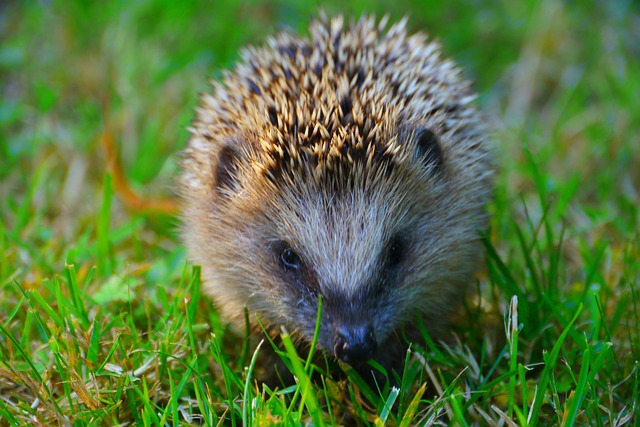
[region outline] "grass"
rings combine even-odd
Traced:
[[[460,61],[481,95],[478,103],[494,121],[498,175],[490,229],[485,243],[487,259],[453,328],[452,341],[414,346],[396,388],[369,389],[354,373],[322,375],[319,383],[311,380],[313,373],[327,369],[297,358],[286,334],[279,352],[298,380],[297,386],[274,391],[253,381],[262,368],[258,350],[244,346],[243,332],[230,330],[201,291],[198,269],[188,264],[176,232],[176,217],[130,212],[115,195],[99,142],[107,132],[117,141],[126,173],[136,189],[155,198],[171,197],[178,151],[184,146],[198,93],[238,58],[237,50],[285,25],[303,33],[317,2],[177,2],[152,0],[136,2],[8,2],[0,6],[0,91],[0,425],[330,425],[353,422],[362,425],[640,425],[640,49],[640,8],[631,1],[558,2],[549,0],[516,2],[403,0],[372,5],[360,0],[347,7],[336,1],[322,4],[329,13],[359,14],[363,9],[397,18],[409,14],[412,29],[425,29],[441,38],[446,53]]]

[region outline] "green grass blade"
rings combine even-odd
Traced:
[[[406,410],[400,422],[399,427],[408,427],[415,424],[413,420],[418,411],[420,401],[426,390],[426,384],[423,384],[417,391],[413,397]]]
[[[383,424],[386,423],[388,418],[391,413],[392,408],[400,393],[400,389],[396,387],[393,387],[390,392],[379,415],[379,419]]]
[[[243,405],[242,416],[243,426],[247,426],[252,425],[252,420],[249,416],[249,409],[251,405],[250,401],[252,396],[251,391],[251,386],[252,376],[257,362],[259,351],[264,341],[261,341],[256,348],[254,352],[248,368],[246,371],[246,377],[244,389],[243,400]]]
[[[552,350],[551,353],[545,353],[545,366],[537,386],[536,394],[532,406],[528,423],[529,425],[536,426],[540,415],[540,409],[544,401],[545,395],[547,390],[547,386],[553,374],[558,356],[563,344],[573,325],[578,318],[582,310],[582,305],[580,305],[577,310],[572,319],[562,332]]]
[[[607,343],[605,346],[595,358],[595,360],[591,361],[592,355],[591,349],[587,348],[583,353],[581,371],[580,369],[579,380],[573,393],[570,406],[565,418],[566,422],[565,425],[570,427],[575,425],[578,412],[587,396],[589,392],[589,387],[594,384],[595,377],[600,369],[604,360],[612,346],[612,343]]]
[[[293,368],[293,372],[297,379],[297,387],[300,391],[301,399],[299,417],[302,417],[305,405],[308,412],[312,419],[315,426],[323,426],[324,422],[320,415],[321,411],[320,406],[315,395],[313,385],[310,378],[305,370],[295,349],[295,347],[290,337],[287,333],[283,332],[281,335],[283,344],[286,350],[289,359]]]
[[[110,240],[109,236],[111,217],[111,205],[113,194],[112,179],[110,174],[105,174],[104,178],[102,202],[98,217],[96,234],[97,242],[97,264],[98,274],[102,277],[111,274],[113,268],[110,247]]]

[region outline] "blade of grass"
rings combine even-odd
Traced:
[[[573,393],[573,397],[570,404],[569,409],[565,417],[567,426],[571,426],[575,425],[578,412],[589,391],[589,387],[594,384],[595,377],[603,363],[604,359],[608,354],[612,347],[612,343],[607,343],[597,356],[593,362],[591,362],[592,352],[587,343],[587,349],[583,352],[582,363],[578,383]]]
[[[320,321],[322,313],[322,296],[318,296],[318,305],[316,317],[316,322],[314,330],[314,336],[312,341],[310,350],[306,362],[305,360],[304,370],[307,376],[308,374],[309,376],[312,357],[314,356],[315,347],[317,342],[320,326]],[[300,390],[299,384],[296,388],[292,400],[292,404],[289,406],[290,410],[294,406],[293,404],[300,395]],[[287,359],[291,360],[289,356]]]
[[[64,326],[64,323],[62,319],[58,314],[45,300],[38,291],[34,290],[27,290],[26,293],[30,302],[31,302],[32,309],[36,309],[38,306],[43,309],[50,320],[60,327]]]
[[[89,327],[89,321],[83,301],[81,297],[81,292],[77,280],[77,276],[74,265],[65,265],[65,270],[67,278],[67,284],[71,299],[72,306],[74,309],[74,317],[79,320],[83,328],[86,329]]]
[[[322,313],[322,309],[323,301],[322,295],[318,295],[318,300],[317,305],[318,303],[314,333],[309,352],[304,368],[305,372],[309,373],[310,368],[312,359],[315,352],[316,347],[320,329]]]
[[[86,358],[89,363],[92,368],[97,364],[97,360],[99,351],[101,334],[100,333],[100,326],[96,319],[92,324],[91,331],[89,347],[88,349]]]
[[[465,404],[459,401],[464,398],[461,393],[453,393],[448,397],[450,397],[449,402],[453,413],[453,417],[451,421],[456,421],[456,425],[468,426],[464,413],[462,409]]]
[[[386,423],[386,422],[397,399],[400,393],[400,389],[396,387],[392,387],[390,392],[383,406],[378,419],[376,422],[377,424],[379,420],[382,424]]]
[[[426,390],[426,382],[416,392],[403,415],[402,419],[398,427],[407,427],[411,425],[414,425],[413,420],[418,410],[420,402]]]
[[[313,385],[296,351],[290,336],[283,330],[281,335],[282,341],[291,364],[293,372],[297,379],[297,388],[302,391],[300,393],[301,396],[299,418],[298,423],[301,423],[301,418],[304,412],[305,405],[308,412],[312,419],[315,426],[323,426],[324,422],[320,415],[321,411],[320,406],[313,390]]]
[[[521,388],[522,410],[519,410],[516,406],[517,415],[521,425],[526,425],[526,421],[528,418],[528,397],[527,382],[525,373],[525,369],[527,369],[523,364],[519,364],[518,368],[518,372]]]
[[[97,242],[97,262],[98,274],[102,277],[111,274],[113,268],[110,251],[110,245],[109,234],[111,215],[111,204],[113,195],[112,180],[111,175],[107,173],[104,178],[102,202],[98,217],[96,234]]]
[[[254,371],[260,349],[264,342],[262,339],[257,346],[254,352],[248,368],[246,371],[246,377],[244,389],[243,399],[242,420],[243,426],[247,426],[252,425],[251,420],[249,416],[249,411],[251,395],[251,385],[252,375]]]
[[[544,352],[543,354],[545,365],[537,386],[537,391],[531,409],[528,424],[533,426],[537,425],[540,414],[539,412],[545,397],[548,384],[553,374],[559,353],[566,338],[581,313],[583,307],[581,304],[576,311],[572,319],[562,332],[552,350],[551,353]]]
[[[518,352],[518,336],[519,332],[518,313],[518,299],[515,295],[511,300],[508,317],[506,334],[509,347],[509,362],[510,372],[516,372],[517,368]],[[516,375],[514,375],[509,378],[508,391],[509,406],[508,407],[508,417],[513,419],[513,410],[515,405]]]
[[[224,385],[227,396],[226,396],[231,424],[232,426],[236,426],[236,406],[234,402],[236,394],[233,392],[242,388],[244,384],[240,383],[238,379],[228,364],[222,350],[218,336],[213,335],[210,340],[210,350],[214,358],[218,363],[221,369],[223,375]]]
[[[95,371],[97,373],[101,373],[106,365],[114,354],[119,346],[120,346],[120,339],[121,337],[119,333],[115,338],[114,342],[106,356],[100,365]]]

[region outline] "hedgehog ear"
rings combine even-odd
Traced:
[[[217,163],[214,167],[215,188],[219,195],[226,196],[230,191],[235,192],[239,190],[238,173],[240,164],[245,157],[233,142],[225,145],[219,150]]]
[[[415,139],[418,155],[422,158],[424,165],[439,173],[444,166],[442,151],[437,135],[431,130],[425,127],[421,127],[416,129],[414,133],[414,141]]]

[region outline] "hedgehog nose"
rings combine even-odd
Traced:
[[[336,328],[335,336],[334,349],[335,356],[343,362],[351,364],[357,362],[364,362],[370,359],[374,356],[377,349],[377,342],[372,325],[361,325],[354,327],[348,327],[341,325]]]

